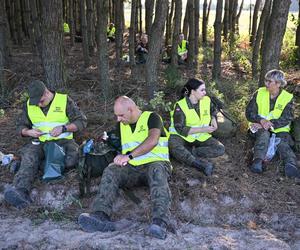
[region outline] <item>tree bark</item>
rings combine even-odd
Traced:
[[[98,48],[99,52],[99,59],[98,63],[99,73],[99,78],[101,90],[103,91],[103,95],[105,99],[109,99],[112,95],[112,91],[111,84],[109,76],[109,72],[108,51],[108,47],[107,42],[106,31],[108,23],[108,4],[107,0],[98,0],[98,22],[99,44]]]
[[[88,46],[89,56],[93,56],[94,52],[94,46],[95,42],[94,41],[95,37],[94,14],[94,9],[93,0],[86,0],[86,4],[87,8],[86,12],[87,22],[87,30],[88,42]]]
[[[189,31],[188,20],[189,12],[190,10],[188,8],[189,4],[188,6],[188,0],[186,3],[186,9],[184,18],[183,25],[182,33],[183,33],[185,38],[189,37],[188,36],[188,29]]]
[[[131,16],[129,32],[129,55],[131,71],[133,74],[133,69],[135,65],[135,53],[136,31],[135,21],[136,19],[136,0],[132,0],[131,3]]]
[[[33,53],[37,51],[36,42],[35,44],[34,34],[33,25],[31,17],[30,3],[29,0],[25,0],[24,3],[24,14],[26,22],[26,24],[30,41],[31,47],[31,49]]]
[[[272,0],[265,0],[264,8],[263,9],[260,19],[259,25],[257,30],[255,33],[255,38],[253,41],[252,61],[252,77],[254,80],[257,76],[258,70],[258,61],[259,51],[261,43],[264,27],[267,20],[270,14],[270,11]]]
[[[44,73],[46,84],[50,89],[57,89],[64,88],[65,84],[65,80],[63,58],[63,32],[62,7],[62,2],[59,0],[54,0],[50,1],[46,0],[41,0],[42,5],[42,62],[44,70]]]
[[[151,29],[153,17],[154,2],[156,1],[153,0],[145,0],[145,25],[146,33],[149,34]]]
[[[216,16],[214,24],[214,53],[213,68],[212,75],[213,79],[217,81],[221,76],[221,54],[222,50],[221,43],[222,23],[222,14],[223,4],[223,0],[219,0],[217,1],[216,12]]]
[[[22,22],[21,9],[20,0],[15,0],[15,13],[16,23],[15,21],[16,25],[17,37],[17,43],[20,47],[22,44],[22,38],[23,34],[22,29]]]
[[[194,16],[195,20],[195,55],[198,55],[199,51],[199,29],[200,15],[199,10],[200,12],[200,1],[198,0],[194,0],[195,14],[195,18]]]
[[[253,43],[255,39],[256,34],[257,26],[258,15],[261,3],[261,0],[256,0],[254,8],[252,23],[252,27],[250,37],[250,46],[253,46]]]
[[[41,22],[40,17],[38,14],[38,8],[36,0],[30,0],[31,11],[32,15],[34,35],[35,45],[36,43],[37,50],[40,56],[41,56],[42,50],[42,45],[41,28],[40,24]]]
[[[117,66],[120,65],[122,58],[122,52],[123,36],[123,32],[122,17],[121,15],[123,7],[123,0],[116,0],[115,3],[115,9],[116,27],[116,38],[115,42],[116,46],[116,64]]]
[[[154,21],[152,25],[151,30],[149,44],[149,52],[148,57],[146,63],[146,78],[148,90],[148,95],[151,99],[154,95],[154,91],[156,90],[156,84],[158,81],[158,74],[157,70],[158,62],[160,58],[159,56],[162,43],[162,40],[167,13],[167,0],[157,0],[156,2],[155,17]]]
[[[203,8],[202,12],[203,10],[202,17],[202,43],[204,47],[206,46],[207,42],[207,17],[206,13],[207,9],[207,0],[204,0],[203,3]]]
[[[188,40],[189,44],[188,55],[187,61],[190,68],[194,65],[195,59],[195,13],[194,0],[188,0],[189,10],[189,35]]]
[[[176,0],[175,3],[175,11],[173,23],[173,37],[172,42],[171,61],[171,65],[175,66],[178,62],[177,53],[177,48],[179,41],[179,36],[181,23],[182,15],[182,0]]]
[[[83,37],[82,44],[83,54],[84,62],[84,66],[85,68],[89,67],[90,63],[89,51],[88,46],[89,48],[88,39],[87,25],[86,12],[86,0],[81,0],[80,3],[81,21],[82,39]]]
[[[72,47],[74,46],[75,42],[75,31],[74,14],[74,0],[68,0],[70,1],[69,4],[70,22],[69,20],[70,34],[70,42]]]
[[[300,0],[299,0],[299,4],[298,17],[298,23],[296,31],[296,36],[295,45],[300,48]],[[299,59],[300,61],[300,58]]]
[[[227,41],[228,39],[229,22],[229,0],[225,0],[224,10],[223,25],[223,33],[224,41]]]
[[[6,29],[7,27],[6,15],[5,0],[0,0],[0,97],[3,98],[5,94],[5,85],[4,70],[5,62],[6,36]]]
[[[272,11],[268,24],[267,29],[267,33],[268,35],[263,38],[265,39],[264,46],[262,52],[262,67],[260,77],[260,86],[263,86],[264,82],[264,77],[267,71],[275,68],[279,68],[279,62],[282,43],[286,27],[288,17],[289,9],[291,2],[290,0],[273,0]]]
[[[241,15],[243,8],[244,0],[242,0],[242,1],[239,8],[238,14],[237,14],[235,22],[236,22],[236,26],[238,33],[239,31],[239,19]]]
[[[168,7],[168,14],[166,24],[166,29],[165,42],[165,46],[168,46],[170,43],[171,38],[172,22],[174,11],[175,0],[172,0],[171,3],[171,8]],[[169,10],[170,8],[170,12]]]

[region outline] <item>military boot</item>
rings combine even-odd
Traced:
[[[255,159],[254,159],[251,166],[250,165],[250,170],[254,173],[262,173],[263,171],[262,159],[257,158]]]
[[[152,223],[149,227],[147,233],[150,236],[160,239],[164,240],[167,236],[167,224],[162,220],[158,218],[154,218]]]
[[[285,175],[290,178],[296,177],[300,177],[300,173],[299,170],[295,164],[291,163],[287,163],[285,166],[284,171],[285,169]]]
[[[90,214],[88,213],[82,213],[78,218],[78,223],[82,229],[84,231],[89,232],[102,231],[100,232],[116,231],[115,226],[113,222],[111,221],[109,216],[105,213],[101,211],[100,211],[95,212]]]
[[[191,165],[194,167],[198,169],[203,172],[206,176],[211,176],[213,172],[214,167],[212,163],[204,159],[198,159]]]
[[[22,188],[20,188],[10,187],[6,189],[4,193],[4,199],[11,205],[19,209],[25,208],[25,207],[29,206],[32,201],[29,195],[29,193],[26,189]]]

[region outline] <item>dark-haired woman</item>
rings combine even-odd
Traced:
[[[214,165],[205,158],[213,158],[223,155],[225,151],[224,145],[216,139],[212,137],[211,133],[217,129],[216,115],[217,111],[210,99],[206,94],[205,84],[204,81],[195,79],[190,79],[184,86],[181,92],[182,98],[175,104],[174,109],[171,113],[171,120],[169,146],[171,155],[179,161],[187,165],[198,169],[208,176],[212,176]]]

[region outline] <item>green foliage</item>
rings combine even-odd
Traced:
[[[300,53],[300,49],[296,46],[295,45],[295,29],[293,28],[287,28],[286,31],[283,42],[281,53],[280,64],[281,68],[286,69],[297,66],[299,67]]]
[[[209,83],[211,84],[206,84],[206,90],[208,94],[209,95],[214,96],[223,102],[224,102],[224,94],[220,91],[219,91],[217,87],[217,83],[213,81],[214,82]]]
[[[5,115],[5,111],[2,109],[0,109],[0,118],[4,116]]]
[[[20,96],[20,103],[22,103],[26,101],[29,97],[28,93],[25,91],[26,92],[22,92]]]
[[[171,111],[172,103],[164,100],[165,95],[163,91],[157,91],[159,92],[154,92],[154,97],[148,102],[144,99],[139,97],[136,101],[137,105],[142,108],[142,109],[146,107],[146,108],[149,107],[149,108],[158,112],[167,112]]]
[[[183,80],[180,73],[177,68],[171,65],[167,65],[169,66],[165,69],[164,74],[165,82],[167,87],[170,88],[174,89],[180,86],[184,85],[183,82]]]

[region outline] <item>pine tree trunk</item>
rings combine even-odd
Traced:
[[[6,88],[5,87],[4,69],[5,65],[5,59],[6,39],[6,27],[7,29],[6,13],[5,0],[0,0],[0,95],[1,99],[4,97]]]
[[[212,76],[214,80],[217,80],[221,78],[221,54],[222,50],[221,43],[222,23],[222,18],[223,0],[217,0],[216,12],[216,16],[214,24],[214,54],[213,67]]]
[[[83,36],[82,45],[84,62],[84,66],[85,68],[89,67],[90,63],[89,51],[88,46],[89,48],[88,39],[87,27],[86,10],[86,0],[81,0],[80,2],[81,22],[82,38]]]
[[[255,39],[257,27],[257,23],[259,10],[261,4],[261,0],[256,0],[253,14],[253,19],[251,32],[250,39],[250,46],[253,46],[253,43]]]
[[[264,37],[265,41],[264,42],[265,46],[263,47],[262,56],[262,65],[260,77],[260,86],[264,86],[264,77],[267,71],[275,68],[279,68],[279,62],[282,43],[285,31],[288,18],[289,8],[291,1],[289,0],[273,0],[272,11],[268,24],[267,29],[267,33],[268,35]]]
[[[189,44],[188,55],[187,61],[190,68],[193,67],[195,60],[195,15],[194,0],[188,0],[189,8],[189,35],[188,40]]]
[[[95,34],[94,17],[94,11],[93,6],[94,8],[93,1],[94,0],[86,0],[87,8],[86,12],[87,20],[87,30],[88,42],[88,46],[89,56],[93,56],[94,52],[94,43],[95,45],[94,38]]]
[[[151,29],[153,17],[154,2],[156,1],[153,0],[145,0],[145,25],[146,33],[149,34]]]
[[[167,0],[157,0],[156,3],[155,14],[155,18],[153,23],[151,29],[149,44],[149,52],[148,57],[146,63],[146,78],[148,90],[148,97],[152,98],[156,89],[156,84],[158,81],[158,75],[157,68],[160,57],[159,55],[162,43],[162,40],[167,13]]]
[[[141,0],[138,0],[138,4],[139,12],[138,10],[139,16],[139,33],[142,34],[143,32],[143,30],[142,19],[143,21],[142,16],[142,5]]]
[[[64,88],[65,84],[64,68],[63,59],[63,36],[62,3],[60,0],[54,0],[50,1],[46,0],[41,0],[42,12],[42,62],[44,70],[44,73],[46,84],[50,89],[57,89]]]
[[[227,41],[228,39],[229,22],[229,0],[225,0],[224,10],[223,25],[223,33],[224,41]]]
[[[74,12],[74,0],[69,0],[69,20],[70,36],[70,45],[73,47],[75,44],[75,29]]]
[[[120,65],[122,58],[122,53],[123,35],[122,17],[120,13],[123,11],[121,11],[123,8],[123,0],[116,0],[115,2],[115,6],[116,28],[116,41],[115,39],[116,45],[116,64],[117,66]]]
[[[184,18],[183,25],[182,33],[183,33],[185,38],[189,37],[188,36],[188,32],[189,28],[188,23],[188,18],[190,10],[188,8],[188,0],[186,3],[186,9]]]
[[[296,31],[296,35],[295,46],[299,47],[298,49],[300,49],[300,4],[300,0],[299,0],[299,4],[298,17],[298,23]],[[299,59],[300,61],[300,58]]]
[[[202,22],[202,43],[204,47],[206,46],[207,42],[207,17],[206,13],[207,9],[207,0],[205,0],[203,1],[203,5]]]
[[[199,30],[200,14],[199,15],[200,8],[200,1],[198,0],[194,0],[195,12],[195,55],[198,55],[199,51]]]
[[[32,53],[37,52],[37,48],[34,36],[34,32],[33,25],[31,17],[30,2],[29,0],[25,0],[25,6],[24,4],[25,10],[24,8],[25,19],[27,24],[28,30],[31,45]]]
[[[15,13],[16,23],[15,21],[16,25],[17,37],[17,43],[20,47],[22,44],[22,38],[23,34],[22,29],[22,20],[21,9],[20,0],[15,0]]]
[[[178,62],[177,53],[177,48],[179,41],[179,36],[181,24],[182,14],[182,0],[176,0],[175,3],[175,13],[173,23],[173,37],[172,42],[171,61],[171,65],[175,66]]]
[[[169,45],[170,43],[171,38],[172,22],[174,11],[175,0],[172,0],[171,3],[171,9],[168,5],[168,13],[166,24],[166,29],[165,42],[165,46]],[[170,12],[169,10],[170,9]]]
[[[263,32],[265,25],[266,22],[270,14],[270,11],[272,0],[265,0],[264,8],[263,9],[260,19],[259,25],[257,30],[255,33],[255,38],[253,41],[252,61],[252,77],[254,80],[257,76],[258,70],[258,61],[259,51],[261,43]]]
[[[129,33],[129,54],[130,64],[132,75],[133,73],[133,69],[135,65],[135,51],[136,29],[135,23],[136,17],[136,0],[131,0],[131,15]]]
[[[30,0],[31,11],[33,23],[34,37],[35,42],[37,49],[38,52],[41,57],[42,49],[42,41],[41,32],[41,28],[40,24],[41,22],[40,18],[38,14],[37,4],[36,0]]]
[[[98,48],[99,52],[99,59],[98,63],[99,73],[99,79],[102,92],[103,90],[103,95],[105,99],[109,99],[112,95],[111,82],[110,83],[109,72],[108,51],[107,39],[106,35],[106,31],[108,23],[108,4],[107,0],[98,0],[98,22],[99,44]]]

